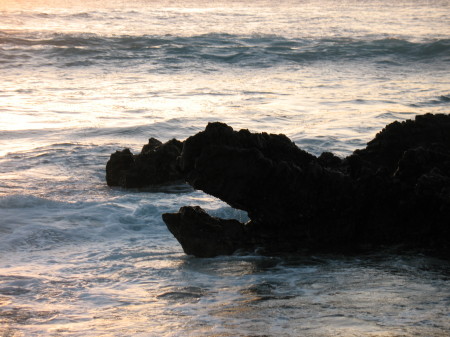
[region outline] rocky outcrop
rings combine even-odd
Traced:
[[[148,144],[144,145],[140,154],[134,156],[128,148],[121,151],[117,151],[111,155],[106,167],[106,181],[109,186],[119,186],[127,188],[138,188],[167,183],[183,179],[183,177],[178,168],[177,163],[177,159],[181,154],[183,143],[175,139],[173,139],[163,144],[158,140],[154,138],[150,138]]]
[[[250,237],[257,243],[271,250],[294,251],[312,242],[316,245],[326,245],[331,238],[335,239],[348,240],[343,230],[347,225],[347,219],[353,206],[354,190],[352,179],[338,171],[323,167],[314,156],[300,149],[284,135],[252,134],[246,130],[236,131],[223,123],[210,123],[204,131],[186,140],[180,160],[180,168],[185,175],[186,181],[194,187],[223,200],[233,207],[247,211],[252,223],[246,225],[252,229]]]
[[[186,254],[191,254],[200,257],[210,257],[218,255],[229,255],[242,248],[247,247],[249,240],[247,236],[246,226],[238,221],[231,219],[228,220],[216,218],[209,215],[197,205],[196,207],[182,207],[178,213],[167,213],[163,214],[163,219],[171,233],[177,238]]]
[[[211,217],[198,207],[182,207],[178,213],[164,214],[163,219],[174,236],[178,239],[186,253],[204,257],[231,253],[238,249],[254,249],[262,246],[268,253],[310,250],[357,250],[363,247],[375,247],[400,244],[417,248],[433,249],[445,254],[450,254],[450,116],[426,114],[407,121],[392,123],[380,132],[366,147],[342,159],[328,152],[316,157],[300,149],[284,135],[252,133],[246,130],[235,131],[223,123],[209,123],[205,130],[187,139],[176,162],[170,157],[171,163],[166,165],[195,188],[219,198],[233,207],[247,211],[250,221],[245,224],[232,220],[223,220]],[[131,181],[148,181],[146,177],[137,178],[136,159],[126,150],[113,155],[110,161],[118,174],[113,174],[114,179],[129,179],[128,174],[134,177]]]

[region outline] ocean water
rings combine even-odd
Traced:
[[[156,187],[140,191],[106,187],[105,166],[110,154],[127,146],[137,153],[151,136],[166,141],[174,137],[181,140],[203,129],[209,121],[224,121],[236,129],[286,134],[300,147],[316,154],[329,150],[343,157],[367,143],[385,124],[424,113],[450,113],[450,2],[437,0],[291,1],[112,0],[108,1],[82,0],[0,0],[0,336],[429,336],[450,336],[450,262],[412,252],[400,254],[388,251],[358,256],[321,255],[307,256],[259,256],[258,252],[206,259],[185,255],[160,218],[162,212],[173,212],[183,205],[200,205],[216,216],[246,220],[245,212],[235,210],[219,200],[182,184]]]

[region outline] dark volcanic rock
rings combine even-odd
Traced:
[[[172,144],[170,156],[155,154],[165,146],[152,141],[141,155],[135,157],[127,150],[113,154],[109,162],[108,183],[134,187],[142,182],[151,183],[150,177],[162,176],[161,170],[174,173],[168,176],[182,177],[195,188],[219,198],[234,207],[247,211],[250,221],[246,225],[233,220],[223,220],[211,217],[198,207],[184,207],[177,213],[163,215],[164,220],[187,254],[199,256],[212,256],[231,253],[239,248],[250,249],[263,246],[268,252],[287,252],[309,250],[354,250],[363,247],[376,247],[401,244],[411,248],[430,249],[450,256],[450,115],[435,115],[427,114],[402,122],[395,122],[385,127],[366,147],[343,159],[337,157],[331,153],[324,153],[318,158],[300,149],[285,136],[263,133],[251,133],[247,130],[236,131],[223,123],[209,123],[205,130],[187,139],[181,152],[181,143]],[[178,166],[173,162],[178,155]]]
[[[107,163],[106,168],[106,181],[109,186],[122,186],[126,187],[126,174],[134,165],[134,157],[129,149],[125,149],[121,151],[116,151],[115,153],[111,154],[110,159]]]
[[[211,257],[219,255],[230,255],[238,249],[245,247],[248,240],[244,225],[236,220],[226,220],[212,217],[199,207],[187,207],[181,207],[178,213],[169,213],[163,214],[163,219],[171,233],[177,238],[186,254],[191,254],[200,257]]]
[[[144,146],[140,154],[134,155],[127,149],[121,151],[117,151],[111,155],[106,167],[106,181],[109,186],[119,186],[127,188],[135,188],[172,182],[183,178],[177,166],[177,159],[181,152],[183,143],[175,139],[170,140],[164,144],[154,138],[150,138],[149,143]]]
[[[270,236],[270,242],[261,238],[257,231],[253,231],[257,241],[269,246],[274,250],[295,250],[311,245],[328,245],[330,239],[347,241],[348,237],[344,232],[347,225],[347,217],[351,212],[354,186],[351,179],[340,172],[322,167],[316,157],[300,149],[284,135],[263,134],[252,134],[246,130],[236,132],[229,126],[219,123],[210,123],[205,130],[186,140],[180,162],[180,166],[189,184],[228,203],[233,207],[247,211],[253,227]]]
[[[370,169],[375,171],[381,168],[387,169],[389,173],[394,173],[398,166],[398,162],[403,155],[405,151],[420,147],[427,148],[431,146],[439,146],[443,150],[448,152],[450,145],[450,119],[449,115],[439,114],[436,115],[428,114],[416,116],[415,120],[407,120],[403,122],[394,122],[386,126],[373,140],[368,143],[366,148],[361,150],[356,150],[353,155],[347,158],[348,159],[357,156],[362,163],[361,164],[366,170]]]

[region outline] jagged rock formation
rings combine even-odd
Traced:
[[[205,130],[187,139],[175,164],[175,150],[172,157],[166,157],[165,167],[171,167],[172,176],[183,177],[191,186],[221,199],[234,207],[247,211],[250,221],[246,224],[211,217],[197,207],[183,207],[178,213],[162,215],[164,220],[187,254],[205,257],[231,253],[239,248],[248,249],[262,247],[269,252],[287,252],[308,250],[354,250],[361,247],[404,244],[413,247],[435,249],[447,255],[450,251],[450,116],[426,114],[404,122],[394,122],[378,133],[365,149],[357,150],[347,158],[341,159],[328,152],[316,157],[300,149],[285,136],[262,133],[251,133],[246,130],[235,131],[223,123],[209,123]],[[110,174],[111,180],[128,181],[149,181],[147,177],[137,177],[146,170],[136,168],[136,156],[131,163],[130,153],[122,151],[112,155],[109,165],[122,174]]]
[[[209,216],[204,210],[197,206],[193,207],[186,206],[181,208],[178,213],[167,213],[163,214],[163,218],[172,234],[177,238],[186,253],[195,255],[199,257],[209,257],[219,255],[229,255],[233,253],[238,249],[246,247],[249,241],[245,227],[241,222],[231,219],[221,219]]]
[[[127,188],[136,188],[167,183],[182,179],[183,177],[177,167],[176,161],[182,150],[183,143],[175,139],[173,139],[163,144],[158,140],[154,138],[150,138],[148,144],[144,145],[140,154],[134,156],[128,148],[121,151],[117,151],[111,155],[106,167],[106,181],[109,186],[119,186]]]

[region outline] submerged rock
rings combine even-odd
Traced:
[[[177,173],[169,176],[182,177],[195,188],[219,198],[233,207],[247,211],[250,221],[244,224],[234,220],[223,220],[211,217],[198,207],[184,207],[177,213],[163,215],[163,219],[186,253],[204,257],[232,253],[238,249],[251,249],[262,247],[269,252],[287,252],[309,250],[353,250],[365,247],[402,244],[410,247],[432,249],[450,255],[450,115],[436,115],[426,114],[407,121],[392,123],[382,130],[366,147],[342,159],[328,152],[316,157],[300,149],[285,136],[263,133],[251,133],[247,130],[235,131],[224,123],[209,123],[205,130],[187,139],[181,148],[179,141],[174,151],[159,164],[156,155],[152,158],[152,170],[137,169],[137,158],[128,151],[117,152],[111,156],[109,179],[113,181],[131,181],[132,188],[138,182],[152,183],[149,176],[161,176],[167,168]],[[164,145],[155,144],[149,151],[153,153]]]

